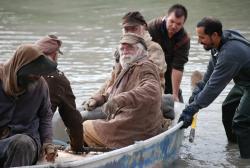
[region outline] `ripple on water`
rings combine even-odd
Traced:
[[[23,43],[32,43],[48,33],[54,33],[60,37],[63,41],[62,49],[65,55],[59,57],[59,68],[64,71],[72,84],[73,91],[76,97],[76,104],[79,105],[96,91],[107,77],[112,67],[113,61],[113,57],[112,53],[119,43],[121,26],[120,24],[121,18],[128,9],[140,9],[147,19],[151,19],[164,13],[166,6],[170,6],[173,1],[160,1],[154,2],[153,8],[151,3],[136,1],[132,3],[129,1],[120,1],[119,3],[113,0],[102,2],[98,0],[84,1],[76,0],[69,3],[65,0],[61,0],[59,5],[62,12],[56,12],[52,10],[53,6],[51,3],[44,3],[40,6],[36,4],[41,1],[30,1],[24,0],[13,3],[1,1],[0,14],[0,62],[3,62],[12,56],[17,46]],[[188,142],[188,138],[189,128],[185,132],[185,139],[181,150],[180,159],[172,166],[177,168],[181,167],[190,168],[197,167],[201,168],[214,167],[234,168],[239,167],[249,167],[250,163],[239,158],[239,153],[237,145],[232,146],[228,145],[221,121],[221,104],[234,83],[230,83],[212,105],[204,109],[199,113],[195,140],[192,144]],[[206,71],[206,66],[210,57],[210,53],[204,51],[202,45],[198,45],[198,39],[194,32],[194,28],[198,19],[203,16],[208,15],[213,11],[213,15],[221,17],[226,28],[234,28],[239,30],[250,40],[250,25],[246,18],[249,16],[249,0],[234,1],[232,0],[210,1],[203,1],[195,0],[193,1],[182,1],[190,10],[187,24],[185,25],[191,37],[191,45],[189,58],[189,62],[186,64],[181,86],[183,90],[184,99],[186,103],[191,93],[190,84],[190,75],[195,70]],[[214,10],[215,5],[219,10]],[[67,4],[65,9],[64,4]]]

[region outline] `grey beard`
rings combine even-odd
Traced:
[[[130,55],[128,59],[128,57],[124,58],[124,56],[120,57],[120,63],[123,69],[127,67],[128,65],[129,64],[133,62],[137,56],[131,55]]]
[[[122,55],[120,58],[120,63],[123,69],[125,68],[130,64],[134,63],[143,58],[147,56],[148,55],[141,55],[137,56],[139,55],[135,56],[131,55],[129,60],[124,61],[124,59]]]

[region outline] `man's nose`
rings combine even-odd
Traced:
[[[175,30],[177,28],[177,24],[174,23],[172,26]]]
[[[129,51],[125,49],[123,52],[124,54],[128,54],[129,52]]]

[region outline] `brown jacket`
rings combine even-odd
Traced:
[[[159,73],[161,86],[162,93],[164,92],[165,84],[165,80],[164,75],[166,71],[167,67],[167,65],[165,61],[165,58],[164,53],[160,45],[152,40],[152,38],[148,32],[146,30],[145,36],[144,34],[144,39],[146,42],[146,43],[148,50],[148,59],[154,63],[157,67]],[[106,95],[106,92],[109,92],[110,86],[112,86],[114,82],[121,70],[121,67],[119,63],[115,63],[115,65],[111,73],[111,77],[107,80],[105,82],[97,93]],[[116,50],[114,55],[115,55],[114,57],[119,60],[120,55],[119,54],[118,50]]]
[[[50,97],[52,106],[52,111],[55,112],[57,108],[63,121],[65,125],[69,130],[69,134],[71,147],[73,151],[79,151],[83,145],[83,137],[79,135],[83,135],[82,126],[82,117],[80,113],[76,108],[75,99],[75,97],[72,91],[69,80],[67,78],[64,74],[64,73],[58,70],[49,75],[45,76],[44,77],[48,84],[50,93]]]
[[[121,147],[126,146],[132,144],[136,141],[143,140],[147,139],[158,134],[162,131],[161,123],[162,119],[162,115],[160,111],[161,103],[161,92],[159,79],[159,75],[156,66],[147,60],[142,60],[134,64],[125,74],[120,81],[116,87],[112,89],[111,94],[107,99],[114,99],[118,104],[120,108],[119,109],[114,117],[108,121],[102,120],[100,119],[92,121],[96,132],[98,136],[107,147]]]

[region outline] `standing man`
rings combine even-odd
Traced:
[[[237,142],[240,150],[240,154],[242,158],[250,158],[250,84],[250,42],[237,32],[230,30],[222,31],[222,25],[220,21],[214,18],[204,17],[197,25],[196,31],[198,36],[199,43],[201,43],[205,50],[211,50],[211,54],[212,56],[209,62],[208,67],[202,82],[198,84],[190,98],[190,102],[191,104],[184,109],[180,118],[180,121],[184,121],[184,128],[188,127],[191,123],[193,115],[198,112],[199,109],[206,107],[213,102],[214,99],[219,95],[229,82],[233,79],[235,84],[223,103],[222,108],[222,118],[227,137],[230,142]]]
[[[84,133],[84,141],[90,146],[99,146],[113,148],[120,148],[132,144],[136,141],[145,140],[162,132],[161,120],[162,118],[161,109],[161,90],[159,76],[157,68],[147,57],[147,47],[143,38],[133,33],[126,33],[121,40],[119,48],[120,57],[119,61],[122,68],[121,72],[111,87],[111,91],[106,95],[102,95],[100,94],[95,96],[95,100],[99,105],[103,105],[103,110],[107,116],[106,120],[99,119],[95,120],[88,120],[83,123]]]
[[[40,76],[48,74],[56,70],[57,64],[48,59],[36,46],[29,44],[31,45],[22,45],[18,47],[13,57],[3,65],[0,65],[0,142],[0,167],[7,167],[28,166],[36,163],[41,153],[45,154],[46,161],[54,161],[56,156],[56,151],[52,143],[52,114],[48,88],[45,80]]]
[[[71,150],[74,152],[82,152],[83,143],[82,130],[82,118],[80,112],[76,109],[75,98],[71,88],[70,83],[66,76],[60,70],[56,69],[57,70],[49,74],[43,76],[47,82],[49,87],[50,93],[50,98],[52,106],[52,111],[55,112],[57,108],[62,119],[67,129],[70,139]],[[46,56],[54,62],[57,63],[58,56],[61,52],[60,49],[62,42],[54,35],[49,35],[42,38],[35,43],[43,52]]]
[[[151,21],[148,25],[148,30],[151,36],[153,41],[157,42],[162,48],[164,52],[165,56],[165,61],[167,64],[167,70],[165,74],[165,89],[164,94],[172,94],[175,101],[183,102],[182,94],[181,93],[180,86],[184,69],[184,64],[188,61],[188,57],[190,46],[190,39],[187,34],[183,27],[184,24],[187,18],[187,11],[184,5],[176,4],[169,8],[167,16],[162,18],[157,18]]]

